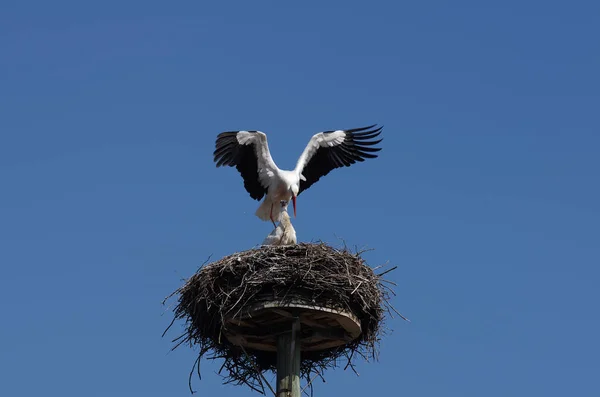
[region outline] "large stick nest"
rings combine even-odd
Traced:
[[[362,252],[352,253],[345,248],[337,250],[325,244],[303,243],[289,246],[266,246],[230,255],[202,267],[170,296],[178,294],[178,302],[175,308],[173,321],[165,333],[177,319],[185,319],[185,331],[172,342],[176,343],[173,349],[185,343],[199,347],[199,354],[190,374],[190,383],[195,367],[200,377],[199,361],[203,358],[224,360],[219,372],[223,375],[226,383],[244,384],[264,394],[264,371],[274,371],[276,367],[276,353],[239,347],[230,343],[223,335],[223,327],[227,319],[238,316],[261,296],[268,293],[280,302],[301,297],[306,301],[321,306],[335,308],[351,313],[359,320],[362,332],[358,337],[344,345],[322,351],[303,351],[301,357],[301,375],[309,384],[316,374],[322,378],[325,369],[336,367],[341,358],[345,368],[353,368],[353,363],[357,357],[377,360],[378,350],[377,346],[383,331],[384,313],[393,311],[401,316],[389,303],[389,295],[394,293],[387,284],[394,284],[382,279],[382,275],[391,271],[394,267],[377,275],[371,267],[367,266],[361,256]]]

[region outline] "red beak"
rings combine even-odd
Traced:
[[[294,217],[296,217],[296,196],[292,196],[293,207],[294,213]]]

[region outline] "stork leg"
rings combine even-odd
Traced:
[[[270,220],[272,221],[273,225],[276,228],[277,227],[273,218],[273,203],[271,204],[270,215]]]

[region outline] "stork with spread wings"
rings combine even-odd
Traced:
[[[224,166],[236,167],[243,179],[245,188],[252,199],[259,200],[265,197],[255,215],[266,221],[270,219],[274,225],[280,214],[280,202],[292,200],[295,217],[297,196],[335,168],[346,167],[369,158],[376,158],[381,148],[373,147],[383,139],[375,140],[381,132],[383,127],[372,126],[345,130],[325,131],[313,135],[298,160],[294,170],[283,170],[277,167],[270,154],[266,135],[260,131],[230,131],[220,133],[217,137],[214,158],[217,167]]]

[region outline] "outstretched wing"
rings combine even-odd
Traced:
[[[252,198],[259,201],[267,192],[270,181],[275,174],[277,168],[270,154],[266,135],[259,131],[229,131],[220,133],[217,137],[216,142],[216,147],[214,153],[214,161],[217,167],[224,166],[235,166],[240,173],[244,181],[245,188]]]
[[[362,162],[366,158],[377,158],[375,153],[382,149],[373,147],[383,140],[372,140],[380,134],[383,127],[375,128],[376,124],[367,127],[345,130],[328,131],[315,134],[311,139],[297,162],[296,169],[302,175],[298,194],[307,189],[313,184],[332,170],[341,167],[347,167],[358,161]]]

